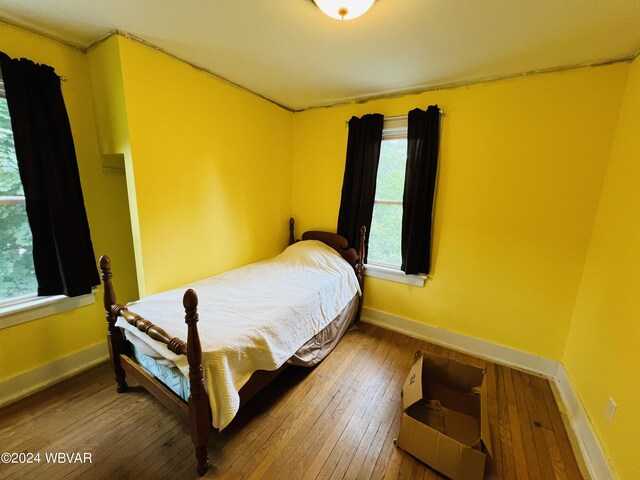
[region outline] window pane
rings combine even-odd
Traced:
[[[13,137],[8,109],[6,99],[0,97],[0,196],[24,196],[23,190],[19,175],[14,146]]]
[[[380,157],[377,177],[376,196],[376,200],[397,201],[402,201],[403,197],[404,184],[406,165],[407,139],[391,139],[382,141]]]
[[[9,115],[6,100],[0,97],[0,196],[12,201],[0,202],[0,301],[6,299],[37,292],[37,285],[33,263],[32,248],[32,238],[24,204],[14,204],[24,196],[18,170]]]
[[[2,266],[0,273],[0,300],[16,297],[37,292],[37,285],[33,263],[32,250],[32,238],[26,215],[25,205],[6,205],[0,207],[0,262]]]
[[[393,266],[400,267],[401,263],[401,234],[402,214],[403,210],[402,205],[375,204],[374,206],[371,230],[371,235],[369,240],[368,263],[379,263]]]

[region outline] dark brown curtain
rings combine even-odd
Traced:
[[[12,59],[0,51],[0,63],[12,126],[19,171],[25,194],[27,214],[33,237],[33,251],[35,271],[38,283],[38,296],[63,294],[73,296],[90,293],[92,286],[99,284],[78,170],[76,156],[69,121],[61,90],[60,79],[51,67],[37,64],[25,59]]]
[[[379,161],[384,117],[380,114],[369,114],[359,118],[353,116],[349,122],[349,129],[346,159],[339,214],[337,232],[348,240],[350,245],[356,248],[359,244],[359,233],[361,226],[365,226],[369,232],[371,225],[376,185],[376,179]],[[365,263],[368,243],[368,234],[365,243]]]
[[[433,207],[438,160],[440,125],[440,111],[437,105],[428,107],[427,111],[416,109],[410,111],[408,116],[407,151],[407,162],[403,201],[402,242],[402,264],[401,269],[407,274],[429,273],[431,260],[431,244]]]

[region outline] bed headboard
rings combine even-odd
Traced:
[[[364,265],[361,260],[364,256],[364,243],[366,232],[366,227],[362,226],[360,230],[360,236],[358,250],[352,247],[350,247],[346,238],[336,233],[321,231],[308,231],[303,233],[301,240],[316,240],[321,241],[335,250],[353,267],[358,279],[362,286]],[[290,231],[289,244],[295,243],[294,224],[294,219],[290,218]]]

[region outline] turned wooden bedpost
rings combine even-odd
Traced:
[[[192,441],[195,447],[195,452],[197,460],[197,473],[201,476],[205,474],[210,467],[207,448],[211,427],[211,420],[209,398],[205,387],[202,363],[202,355],[201,344],[197,327],[199,317],[197,311],[198,298],[194,290],[190,289],[185,292],[183,299],[183,305],[185,309],[185,321],[188,327],[187,350],[187,357],[189,365],[190,395],[188,402],[189,414],[189,424]]]
[[[363,280],[364,270],[365,252],[365,248],[366,226],[362,225],[360,229],[359,248],[358,254],[359,256],[358,270],[357,274],[362,286]]]
[[[290,232],[289,239],[289,245],[293,245],[295,243],[294,226],[295,222],[293,217],[291,217],[289,221],[289,234]]]
[[[104,293],[103,298],[107,324],[107,339],[111,362],[115,375],[115,379],[117,384],[116,389],[118,393],[126,392],[128,387],[125,379],[126,375],[120,361],[120,354],[125,352],[125,345],[123,336],[121,330],[114,325],[118,317],[114,313],[112,308],[116,303],[116,296],[111,282],[112,274],[109,256],[103,255],[99,260],[104,289]]]

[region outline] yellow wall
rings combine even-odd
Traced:
[[[114,237],[109,234],[109,225],[128,217],[124,176],[112,175],[103,175],[95,129],[90,78],[86,56],[79,51],[14,27],[0,23],[0,49],[12,57],[23,57],[53,66],[58,74],[66,79],[62,87],[74,138],[80,174],[95,253],[108,250],[117,264],[121,276],[132,279],[119,282],[119,293],[124,297],[135,298],[137,294],[130,233]],[[99,296],[98,301],[93,305],[0,330],[0,380],[9,378],[104,341],[106,330],[102,303]],[[111,198],[108,205],[106,199],[107,195]]]
[[[636,59],[631,66],[613,147],[592,238],[563,361],[571,379],[607,452],[621,479],[637,479],[640,471],[640,451],[637,444],[640,431],[640,203],[640,60]],[[618,410],[612,422],[608,423],[604,414],[609,395],[618,403]]]
[[[129,208],[129,215],[118,219],[118,223],[114,225],[113,231],[116,235],[123,229],[133,242],[136,276],[136,285],[141,285],[144,278],[140,240],[138,215],[133,172],[128,123],[120,50],[120,36],[114,35],[90,50],[87,54],[91,75],[92,93],[95,115],[99,149],[101,154],[117,158],[116,165],[126,170],[126,177],[130,179],[126,182],[127,190],[126,202]],[[119,287],[122,277],[119,265],[112,260],[112,267],[116,276],[115,285]],[[112,255],[109,250],[100,254]],[[127,282],[135,280],[127,278]],[[128,298],[123,302],[132,300]]]
[[[139,245],[139,259],[143,273],[139,282],[141,297],[280,253],[288,238],[288,219],[291,213],[291,142],[292,114],[274,104],[137,42],[118,36],[132,163],[127,180],[136,184],[131,206],[138,216],[134,221],[134,236]]]
[[[351,116],[377,112],[389,116],[406,114],[410,109],[436,103],[444,110],[439,176],[435,216],[433,278],[422,288],[367,277],[365,306],[557,360],[562,357],[609,154],[628,65],[618,64],[604,67],[580,69],[386,99],[302,112],[294,115],[293,180],[293,211],[301,232],[310,228],[336,229],[348,129],[344,124]]]

